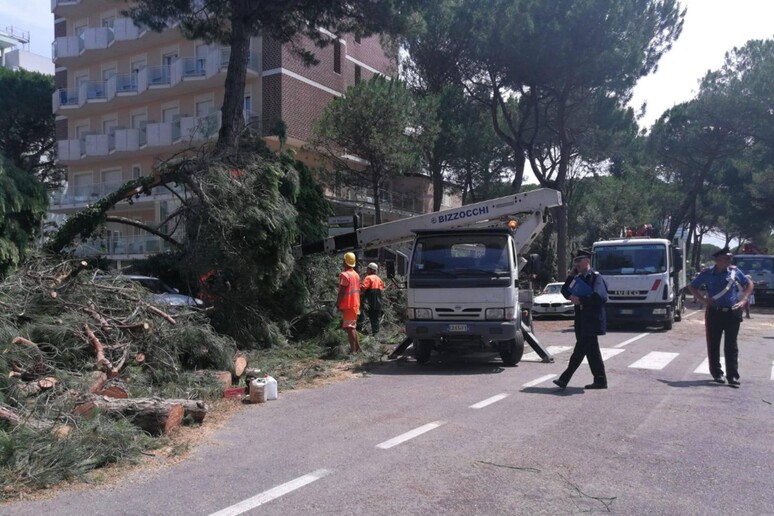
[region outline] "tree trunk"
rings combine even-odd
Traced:
[[[74,410],[75,415],[90,415],[96,409],[109,415],[126,417],[131,422],[143,430],[153,435],[161,435],[167,433],[181,424],[185,413],[185,407],[180,400],[140,399],[117,399],[95,396],[89,396],[86,401],[77,405]]]
[[[251,34],[247,27],[249,13],[251,9],[249,1],[245,0],[232,1],[230,54],[226,77],[223,104],[221,109],[222,115],[222,121],[216,146],[216,152],[221,153],[237,146],[239,136],[244,126],[244,96],[247,66],[250,55]]]
[[[380,180],[381,174],[376,171],[372,171],[372,191],[374,207],[375,215],[375,224],[382,224],[381,210],[380,197],[379,198],[380,190]]]
[[[519,152],[514,152],[514,161],[515,159],[514,168],[515,173],[512,183],[512,189],[514,194],[519,193],[523,182],[524,175],[526,163],[526,158],[525,153],[523,150]]]
[[[443,186],[444,182],[442,163],[433,157],[430,161],[429,165],[431,176],[433,191],[433,204],[432,211],[439,211],[442,205],[444,190]]]

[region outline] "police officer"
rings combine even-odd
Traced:
[[[593,377],[593,383],[585,386],[584,389],[607,389],[608,385],[598,340],[598,336],[606,334],[606,313],[604,305],[608,299],[606,282],[599,272],[591,269],[591,251],[579,250],[574,260],[574,267],[562,288],[562,294],[575,305],[575,347],[566,369],[554,383],[561,389],[565,389],[571,378],[585,357],[588,361]]]
[[[700,272],[688,286],[695,299],[706,306],[705,315],[706,338],[710,372],[715,382],[723,384],[725,381],[720,362],[720,341],[725,333],[724,350],[727,377],[729,385],[736,387],[740,386],[738,368],[738,354],[737,337],[742,319],[742,309],[746,305],[754,287],[752,283],[741,270],[731,264],[733,253],[726,247],[713,254],[715,265]],[[698,287],[706,285],[706,295],[702,294]]]

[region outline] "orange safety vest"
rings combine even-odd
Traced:
[[[370,290],[368,289],[384,290],[385,286],[383,281],[377,274],[366,275],[361,285],[361,290]]]
[[[340,280],[339,284],[346,287],[346,291],[338,307],[340,309],[359,309],[360,305],[360,292],[359,287],[360,279],[358,274],[353,269],[349,269],[340,273]]]

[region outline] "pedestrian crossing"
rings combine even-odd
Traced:
[[[646,352],[640,352],[627,367],[634,369],[638,369],[658,371],[663,370],[675,361],[680,355],[680,353],[673,352],[651,351]],[[634,354],[631,350],[627,350],[619,348],[599,348],[604,362],[627,351],[627,356],[631,358]],[[709,364],[709,360],[705,357],[701,361],[692,371],[693,374],[710,376]],[[550,346],[546,349],[554,356],[571,351],[573,348],[569,346]],[[529,353],[524,355],[523,361],[539,361],[539,357],[534,353]],[[774,380],[774,363],[772,363],[771,380]],[[725,369],[725,359],[721,355],[721,364]],[[583,359],[583,364],[588,364],[587,359]],[[541,378],[538,382],[543,382],[546,378]]]

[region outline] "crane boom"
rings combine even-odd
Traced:
[[[330,237],[321,241],[297,247],[293,250],[297,257],[320,252],[332,253],[352,249],[366,249],[384,246],[412,240],[416,231],[420,230],[453,229],[477,225],[506,216],[524,213],[532,213],[523,231],[521,227],[517,230],[520,251],[532,241],[545,223],[547,209],[561,205],[561,193],[556,190],[544,188],[484,201],[455,208],[398,220],[358,229],[352,232]]]

